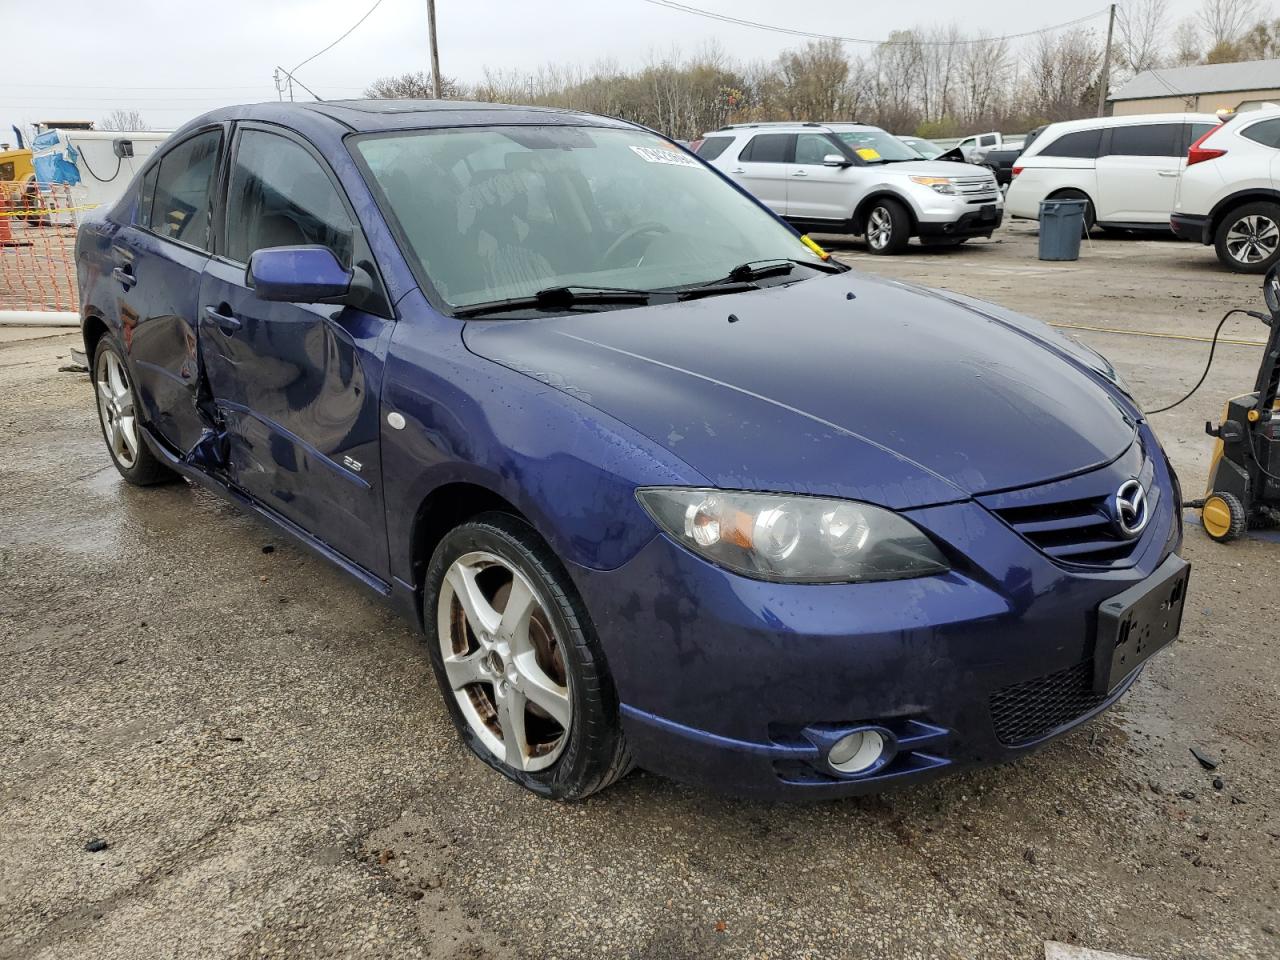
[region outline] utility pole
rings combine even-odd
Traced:
[[[435,99],[442,99],[436,20],[435,7],[435,0],[427,0],[430,41],[431,71],[432,77],[433,95]]]
[[[1111,3],[1110,9],[1106,43],[1100,81],[1097,110],[1097,117],[1103,117],[1105,113],[1106,101],[1109,90],[1110,69],[1112,48],[1112,42],[1116,16],[1116,3]]]

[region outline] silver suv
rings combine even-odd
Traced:
[[[794,225],[807,231],[864,234],[872,254],[900,253],[913,235],[930,245],[957,245],[974,236],[990,237],[1003,220],[1003,198],[990,171],[966,163],[924,160],[915,150],[878,127],[853,123],[764,123],[731,125],[708,133],[695,145],[698,154]]]

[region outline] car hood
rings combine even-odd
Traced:
[[[980,177],[990,173],[983,167],[975,164],[952,161],[930,160],[896,162],[876,167],[882,173],[906,176],[959,177]]]
[[[740,294],[658,306],[514,321],[468,321],[463,338],[471,351],[562,390],[643,432],[717,486],[851,497],[901,509],[957,500],[975,494],[1045,482],[1109,463],[1124,452],[1134,440],[1138,415],[1103,382],[1104,363],[1090,370],[1089,354],[1072,355],[1072,345],[1037,322],[982,309],[982,304],[851,272]]]

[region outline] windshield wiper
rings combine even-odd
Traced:
[[[804,266],[828,273],[843,273],[846,268],[840,265],[823,261],[814,261],[789,258],[769,258],[767,259],[750,261],[740,264],[732,269],[722,278],[708,282],[704,287],[710,287],[728,283],[745,283],[773,276],[790,274],[797,265]]]
[[[453,309],[455,317],[470,317],[525,309],[546,310],[560,310],[583,305],[648,304],[653,297],[654,291],[623,288],[599,287],[573,285],[544,288],[529,296],[510,298],[467,305]]]

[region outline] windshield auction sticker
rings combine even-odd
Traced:
[[[631,150],[639,157],[647,162],[652,163],[675,165],[698,168],[702,165],[691,156],[682,152],[664,148],[642,147],[629,144]]]

